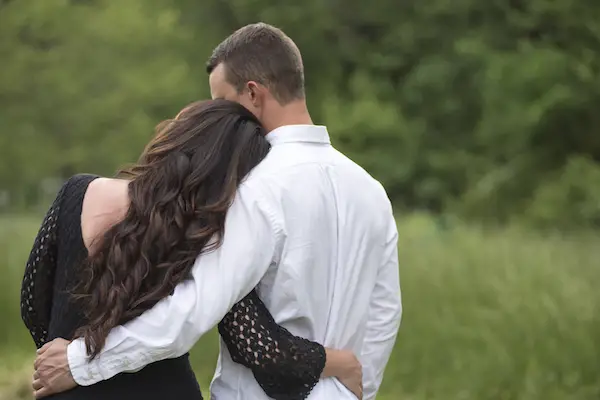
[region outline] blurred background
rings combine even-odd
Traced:
[[[122,165],[136,160],[159,121],[173,116],[187,103],[210,96],[204,65],[214,46],[241,25],[262,20],[280,27],[296,41],[304,56],[309,107],[316,123],[328,125],[335,146],[357,161],[385,185],[397,211],[400,234],[400,263],[405,310],[402,327],[379,398],[384,400],[599,399],[600,391],[600,113],[600,5],[591,0],[432,0],[419,2],[338,0],[126,0],[0,0],[0,400],[28,399],[34,346],[19,317],[19,291],[23,268],[43,214],[64,179],[81,172],[111,175]],[[218,352],[215,332],[202,339],[193,352],[195,370],[206,394]]]

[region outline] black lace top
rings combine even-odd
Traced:
[[[88,186],[96,177],[91,175],[76,175],[64,184],[46,215],[36,238],[25,269],[21,294],[21,312],[23,320],[38,348],[48,341],[58,337],[71,338],[76,330],[85,321],[80,310],[72,300],[69,290],[76,282],[79,268],[88,253],[82,240],[80,219],[83,198]],[[267,395],[275,399],[305,399],[319,379],[325,365],[325,351],[322,345],[295,336],[276,323],[254,290],[245,298],[234,306],[219,324],[218,328],[234,361],[251,369],[255,377]],[[128,377],[141,376],[162,363],[174,362],[174,360],[166,360],[154,364],[134,374],[121,374],[112,379],[122,383],[113,386],[121,397],[124,393]],[[146,378],[145,382],[162,383],[161,390],[170,384],[177,369],[170,366],[167,370]],[[175,397],[171,390],[169,398],[201,398],[198,391],[196,396],[179,394]],[[89,392],[69,399],[91,399],[93,395]],[[108,380],[84,389],[90,391],[112,380]],[[143,396],[144,399],[157,398],[157,390],[152,390],[153,397]],[[189,363],[180,376],[190,372]],[[141,389],[139,381],[135,386],[138,394]],[[103,396],[112,395],[110,391],[103,390]],[[128,399],[139,398],[129,395]]]

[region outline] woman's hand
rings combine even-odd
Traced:
[[[363,395],[362,372],[362,365],[353,352],[346,350],[338,350],[326,348],[326,365],[323,373],[323,377],[335,377],[360,400],[362,400]]]

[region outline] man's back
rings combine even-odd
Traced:
[[[325,128],[314,126],[285,126],[267,135],[273,147],[269,155],[253,172],[249,180],[260,180],[266,200],[282,233],[273,264],[259,285],[260,295],[277,322],[295,334],[319,342],[328,347],[351,349],[360,357],[365,369],[365,399],[377,388],[397,331],[401,313],[396,248],[396,230],[389,201],[382,186],[360,167],[332,147]],[[223,348],[212,391],[222,398],[243,394],[243,399],[266,398],[249,371],[234,364]],[[311,398],[352,398],[350,393],[333,380],[323,380],[313,391]],[[382,268],[388,268],[386,279],[391,282],[381,291]]]

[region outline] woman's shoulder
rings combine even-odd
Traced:
[[[128,189],[129,181],[123,179],[113,178],[98,177],[89,182],[86,197],[94,202],[107,203],[107,205],[119,205],[127,202],[128,198]]]
[[[73,190],[79,187],[86,187],[96,180],[101,179],[105,179],[100,176],[91,174],[87,174],[81,173],[83,174],[77,174],[72,176],[65,181],[62,188],[67,188]]]
[[[78,174],[72,176],[64,181],[63,182],[56,196],[55,204],[59,205],[64,203],[75,198],[79,198],[84,194],[91,182],[101,177],[95,175],[89,174]]]
[[[97,178],[90,184],[84,199],[82,203],[81,216],[82,229],[84,242],[89,251],[94,249],[95,238],[123,219],[126,214],[129,207],[128,181],[122,179],[102,178]]]
[[[76,209],[80,207],[83,197],[85,194],[90,183],[99,178],[99,176],[88,174],[76,174],[64,181],[57,194],[53,206],[56,211],[60,211],[61,215],[68,213],[73,209]]]
[[[90,197],[100,197],[105,199],[109,199],[121,198],[124,193],[126,194],[129,182],[123,179],[109,178],[91,174],[78,174],[72,176],[65,181],[59,191],[59,197],[72,197],[85,196],[89,191]]]

